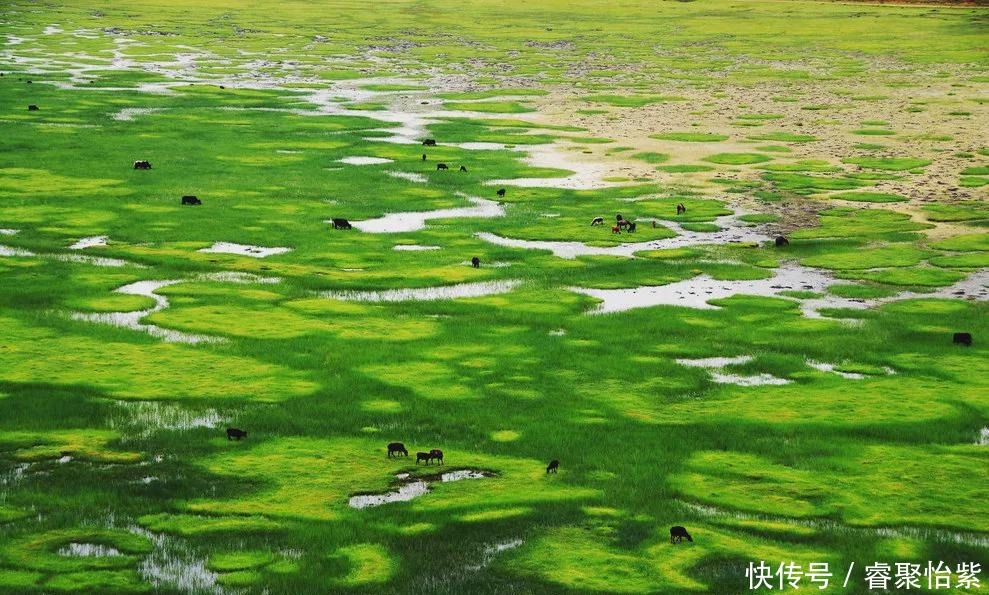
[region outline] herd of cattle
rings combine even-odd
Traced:
[[[427,451],[416,452],[416,465],[424,464],[429,465],[433,463],[440,465],[444,465],[444,452],[440,449],[431,449]],[[410,453],[403,442],[392,442],[387,445],[387,458],[408,457]],[[685,538],[690,542],[694,541],[685,527],[673,525],[670,529],[670,542],[674,544],[679,543]],[[235,428],[226,428],[227,440],[239,440],[247,437],[247,431]],[[554,459],[546,466],[546,474],[557,474],[560,466],[560,460]]]

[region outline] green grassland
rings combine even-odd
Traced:
[[[989,267],[988,148],[971,131],[988,112],[985,9],[798,1],[596,2],[466,0],[453,9],[410,0],[316,3],[300,1],[12,2],[0,24],[0,201],[0,593],[719,593],[745,592],[747,562],[829,562],[837,577],[852,563],[989,562],[989,348],[986,298],[962,299],[945,289]],[[798,265],[838,280],[821,291],[794,286],[774,295],[732,295],[700,308],[665,305],[593,315],[599,301],[573,288],[628,289],[709,278],[726,283],[763,280]],[[430,218],[421,229],[387,234],[332,229],[331,217],[359,222],[397,213],[473,207],[473,197],[499,201],[503,216]],[[595,189],[552,184],[579,167],[524,158],[554,142],[567,157],[608,158],[636,171]],[[452,299],[361,301],[340,294],[482,284],[504,285],[505,291]],[[484,232],[516,241],[579,242],[602,252],[570,258],[487,242]],[[677,359],[752,356],[719,372],[786,383],[743,387]],[[350,497],[395,491],[418,480],[429,490],[411,499],[362,509],[349,506]],[[724,242],[719,235],[737,205],[741,224],[765,230],[765,242]],[[484,477],[442,482],[437,466],[416,465],[415,452],[443,448],[445,471],[474,470]],[[268,257],[203,251],[217,242],[291,249]],[[405,135],[409,114],[431,114],[418,135],[440,143],[427,148]],[[614,212],[639,222],[636,233],[611,233]],[[833,583],[826,593],[868,593],[862,573],[844,589]],[[728,98],[742,94],[728,114],[696,98]],[[669,543],[671,525],[688,526],[694,542]],[[687,247],[663,247],[677,232],[703,238]],[[392,441],[405,442],[411,458],[385,456]],[[940,175],[938,190],[916,198],[912,190]],[[152,296],[116,290],[161,281]],[[916,104],[887,99],[904,88],[917,91]],[[951,344],[958,331],[973,333],[972,347]],[[78,251],[72,244],[98,235],[107,240]],[[226,426],[248,430],[244,440],[227,440]],[[137,329],[104,322],[137,315]],[[813,317],[801,310],[818,299],[827,302]],[[629,137],[620,127],[629,120],[644,127]],[[666,110],[674,124],[647,125]],[[181,206],[183,195],[197,195],[202,206]],[[770,238],[780,232],[791,242],[778,249]]]

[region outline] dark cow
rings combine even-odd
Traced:
[[[789,242],[787,238],[783,236],[777,236],[775,239],[775,247],[785,247],[789,246]]]
[[[505,188],[500,188],[497,192],[496,194],[500,197],[504,197],[506,193],[506,192]]]
[[[965,332],[961,332],[953,334],[953,343],[968,346],[972,346],[972,334]]]
[[[480,264],[480,260],[479,257],[474,256],[476,257],[472,257],[471,262],[472,267],[475,268],[479,268]]]
[[[630,222],[628,226],[627,230],[630,234],[636,231],[636,223],[634,222]]]
[[[136,170],[150,170],[151,166],[150,162],[146,160],[139,160],[134,162],[132,167]]]
[[[340,218],[332,218],[331,221],[333,229],[352,229],[352,225],[346,219]]]
[[[438,163],[436,169],[439,170],[447,170],[450,168],[444,163]]]
[[[28,111],[38,111],[39,109],[40,108],[36,105],[32,104],[28,106]]]
[[[228,440],[239,440],[247,437],[247,431],[242,430],[235,428],[227,428],[226,433]]]
[[[681,203],[676,205],[676,211],[677,215],[681,215],[686,213],[686,207]]]
[[[424,152],[421,157],[422,161],[426,161],[427,160],[427,156]]]
[[[621,213],[617,213],[616,216],[616,222],[621,223],[624,219],[624,218]]]
[[[591,222],[591,226],[599,225],[603,225],[604,220],[603,217],[598,216],[600,217],[595,217]]]
[[[421,461],[425,461],[427,465],[431,459],[430,453],[424,452],[417,452],[416,457],[416,463],[418,466]]]
[[[202,204],[201,200],[197,197],[193,195],[187,195],[182,197],[181,202],[182,205],[193,205],[193,206]]]
[[[679,526],[674,526],[670,528],[670,539],[671,543],[680,543],[685,537],[688,541],[693,542],[691,535],[688,532],[685,527]]]
[[[653,220],[652,222],[652,226],[653,228],[657,228],[658,226],[656,220]]]
[[[425,139],[422,143],[423,146],[436,146],[436,140],[434,139]]]
[[[431,460],[437,460],[439,465],[443,463],[444,456],[442,450],[438,449],[433,449],[429,451],[429,456]]]
[[[625,219],[621,219],[617,224],[619,228],[623,228],[627,227],[631,225],[631,221]]]
[[[461,165],[459,169],[460,172],[466,172],[468,171],[466,167],[462,165]]]
[[[388,443],[388,452],[387,456],[390,458],[394,456],[402,455],[403,456],[408,457],[408,452],[404,444],[399,442]]]
[[[553,473],[557,473],[559,466],[559,460],[552,460],[548,465],[546,469],[546,474]]]

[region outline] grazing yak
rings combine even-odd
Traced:
[[[32,104],[28,106],[28,111],[39,111],[39,107],[36,105]]]
[[[416,464],[418,465],[421,461],[425,461],[427,465],[431,459],[430,453],[419,451],[416,455]]]
[[[971,333],[965,332],[959,332],[953,334],[953,343],[968,346],[972,346],[972,337]]]
[[[350,224],[348,220],[341,218],[332,218],[331,221],[333,229],[352,229],[352,225]]]
[[[670,528],[670,539],[671,543],[680,543],[685,537],[688,541],[693,542],[691,535],[688,532],[685,527],[679,526],[674,526]]]
[[[426,161],[427,160],[427,156],[424,152],[421,157],[422,161]]]
[[[787,238],[783,236],[777,236],[775,239],[775,247],[785,247],[789,246],[789,242]]]
[[[546,469],[546,474],[553,473],[557,473],[559,466],[559,460],[552,460],[548,465]]]
[[[444,455],[442,450],[438,449],[431,449],[429,455],[431,460],[437,460],[439,464],[443,464]]]
[[[197,196],[191,195],[187,195],[182,197],[181,202],[182,205],[191,205],[193,206],[202,204],[201,200]]]
[[[408,457],[408,452],[404,444],[400,442],[394,442],[387,445],[388,452],[387,456],[390,458],[394,456],[403,456]]]
[[[598,216],[592,219],[590,226],[602,225],[604,221],[603,217]]]
[[[632,233],[636,231],[636,223],[634,222],[629,222],[627,228],[627,232]]]
[[[235,428],[227,428],[226,433],[228,440],[233,440],[235,439],[239,441],[242,438],[247,438],[247,431]]]
[[[677,215],[681,215],[686,213],[686,207],[681,203],[680,203],[676,205],[676,211]]]
[[[422,143],[423,146],[436,146],[436,140],[434,139],[425,139]]]
[[[450,168],[444,163],[438,163],[436,169],[439,170],[447,170]]]
[[[150,170],[151,166],[150,162],[146,160],[138,160],[133,162],[133,169],[138,170]]]
[[[621,229],[620,226],[613,226],[612,229],[612,233],[615,234],[619,234],[621,233]]]
[[[468,171],[466,167],[462,165],[461,165],[459,169],[460,172],[466,172]]]
[[[472,267],[475,268],[479,268],[480,264],[480,260],[479,257],[474,256],[476,257],[472,257],[471,262]]]
[[[500,197],[504,197],[506,193],[506,192],[505,188],[500,188],[497,192],[496,194]]]

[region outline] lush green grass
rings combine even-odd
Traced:
[[[868,192],[843,192],[841,193],[831,194],[829,198],[859,202],[876,202],[880,203],[893,202],[902,202],[908,199],[901,195],[890,193]]]
[[[817,139],[813,135],[789,133],[787,132],[772,132],[749,136],[748,138],[753,140],[783,142],[804,143],[811,142]]]
[[[546,95],[548,92],[544,90],[529,88],[507,88],[503,89],[498,88],[479,91],[457,92],[446,92],[435,94],[440,98],[452,100],[476,100],[507,96],[513,97],[540,96]]]
[[[890,196],[858,190],[886,180],[913,183],[926,162],[858,158],[846,129],[899,100],[899,84],[932,96],[928,111],[910,117],[933,131],[945,86],[961,80],[975,97],[984,28],[979,11],[799,2],[575,2],[501,3],[479,0],[434,10],[406,1],[316,6],[311,1],[7,3],[1,28],[12,56],[59,60],[50,65],[9,61],[0,80],[0,246],[0,303],[0,593],[182,593],[175,580],[152,586],[147,568],[168,559],[203,566],[229,593],[741,593],[747,561],[831,562],[838,574],[851,563],[986,560],[986,447],[974,444],[989,420],[986,302],[942,298],[902,300],[865,310],[823,309],[824,318],[807,318],[799,308],[822,295],[796,284],[780,297],[733,296],[704,309],[662,306],[589,316],[597,301],[570,288],[636,288],[706,276],[725,282],[767,279],[785,262],[819,267],[842,279],[827,295],[866,300],[946,286],[986,263],[986,203],[978,198],[926,205],[918,216],[864,203],[837,207],[820,197]],[[490,184],[496,180],[568,176],[571,171],[529,164],[521,151],[459,148],[458,143],[487,141],[522,148],[559,141],[600,142],[617,138],[614,162],[630,157],[667,174],[705,172],[590,190]],[[711,244],[569,259],[486,243],[475,234],[608,246],[673,238],[676,233],[650,219],[673,221],[710,238]],[[436,219],[420,230],[387,235],[330,229],[325,220],[472,206],[469,196],[500,200],[504,217]],[[74,313],[137,312],[157,301],[114,290],[146,280],[176,281],[155,292],[169,304],[141,322],[216,340],[191,345],[75,317]],[[512,292],[434,301],[360,302],[325,297],[321,292],[390,290],[519,280]],[[717,217],[730,214],[722,193],[772,202],[740,219],[786,233],[790,247],[719,242]],[[410,103],[435,112],[440,98],[447,109],[490,112],[491,118],[439,117],[422,131],[440,146],[381,141],[400,125],[373,117]],[[679,358],[753,356],[727,373],[775,376],[790,384],[748,387],[715,382],[709,371],[676,362]],[[599,122],[680,97],[707,97],[682,108],[693,113],[674,123],[639,122],[613,133]],[[411,500],[360,510],[348,506],[350,496],[396,489],[400,472],[430,482],[430,491]],[[911,122],[890,143],[921,161],[977,147],[950,139],[930,145]],[[483,469],[487,477],[444,483],[413,454],[443,448],[444,470]],[[292,249],[266,258],[199,252],[218,240]],[[588,132],[566,119],[590,98],[615,107]],[[677,142],[722,143],[739,122],[783,129],[711,147]],[[774,164],[755,148],[760,141],[792,143],[793,158]],[[928,241],[926,219],[968,225],[964,234]],[[75,61],[97,65],[78,90],[58,87]],[[633,235],[588,223],[617,213],[640,221]],[[150,70],[197,51],[196,68],[166,76]],[[808,359],[866,375],[857,381],[812,368]],[[950,170],[981,180],[981,162],[960,161]],[[108,235],[107,246],[68,250],[81,237]],[[671,525],[688,526],[694,542],[670,545]],[[71,546],[113,548],[115,555],[73,556]],[[387,458],[385,447],[403,440],[414,457]],[[80,255],[127,260],[117,268],[80,261]],[[389,159],[381,165],[349,165],[339,160],[355,156]],[[847,174],[833,164],[842,159],[875,171]],[[973,332],[973,347],[954,346],[952,332]],[[226,440],[227,426],[249,430],[243,441]],[[736,97],[784,98],[769,108]],[[146,92],[142,84],[173,84],[169,94]],[[109,117],[126,108],[152,108],[127,119]],[[111,69],[114,51],[137,65]],[[835,101],[842,103],[803,112],[801,103]],[[197,194],[204,205],[181,207],[184,194]],[[134,159],[150,159],[152,171],[131,170]],[[535,110],[526,121],[496,114]],[[562,461],[559,474],[545,474],[550,459]],[[867,591],[858,575],[847,591]],[[336,98],[322,111],[312,98]],[[395,251],[414,244],[437,250]]]
[[[624,96],[616,95],[598,94],[584,97],[584,101],[595,103],[602,103],[617,107],[640,107],[651,104],[686,100],[682,97],[672,96],[656,96],[652,95],[642,96]]]
[[[761,163],[771,160],[769,156],[757,153],[719,153],[702,158],[703,160],[712,163],[724,165],[741,165]]]
[[[711,166],[698,164],[680,164],[676,165],[667,165],[657,166],[656,170],[670,173],[689,173],[713,171],[715,168]]]
[[[863,168],[884,170],[899,171],[911,170],[924,167],[931,163],[929,159],[911,158],[892,158],[864,157],[851,157],[842,159],[843,163],[858,165]]]
[[[451,101],[446,101],[443,105],[444,109],[460,111],[470,111],[492,113],[522,113],[535,111],[535,109],[519,103],[511,101],[458,102]]]
[[[670,155],[668,154],[653,152],[642,152],[631,155],[635,158],[652,164],[664,163],[670,159]]]

